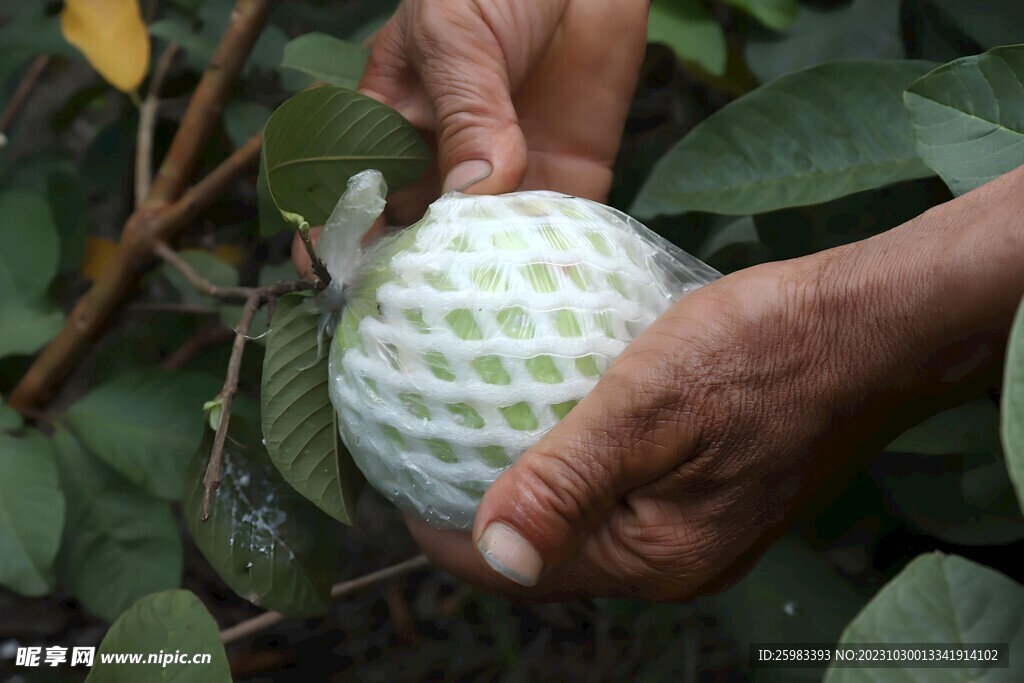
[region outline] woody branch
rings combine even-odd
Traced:
[[[197,215],[230,188],[235,178],[258,159],[263,136],[255,135],[202,180],[187,190],[186,186],[194,171],[201,152],[220,117],[231,87],[266,22],[271,0],[237,0],[228,26],[191,99],[180,126],[144,200],[138,205],[124,226],[115,259],[74,306],[63,328],[35,360],[9,397],[9,404],[16,409],[25,410],[45,405],[63,380],[101,333],[152,257],[154,244],[159,240],[169,240],[190,224]]]

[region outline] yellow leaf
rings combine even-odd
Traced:
[[[84,259],[82,265],[82,275],[89,280],[96,280],[99,276],[115,259],[118,249],[117,243],[107,239],[89,236],[86,242]]]
[[[61,15],[61,29],[66,40],[81,51],[89,62],[111,85],[124,92],[135,91],[141,83],[148,69],[150,55],[150,42],[149,35],[141,14],[138,0],[66,0]]]

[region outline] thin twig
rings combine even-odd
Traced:
[[[34,60],[26,71],[18,87],[0,116],[0,134],[7,131],[49,64],[51,59],[49,55],[41,55]]]
[[[140,108],[135,161],[135,206],[141,204],[149,193],[152,182],[152,158],[154,134],[160,102],[160,90],[178,50],[177,44],[169,43],[155,65],[145,100]]]
[[[318,280],[318,288],[322,289],[327,287],[330,283],[332,278],[325,265],[316,252],[310,233],[309,225],[304,223],[298,230],[307,255],[310,259],[312,271]]]
[[[262,293],[258,290],[250,294],[246,301],[241,317],[235,329],[236,334],[229,361],[224,385],[219,395],[222,402],[220,416],[208,465],[203,481],[205,489],[202,506],[202,519],[205,523],[209,518],[210,501],[212,494],[220,485],[223,465],[223,454],[227,436],[233,400],[237,392],[240,368],[249,328],[261,302]]]
[[[259,297],[261,303],[290,292],[313,289],[314,284],[304,281],[284,281],[271,285],[260,287],[233,286],[225,287],[215,285],[201,275],[193,268],[178,254],[164,242],[158,240],[153,247],[153,252],[180,273],[197,291],[208,296],[223,300],[247,300],[255,295]]]
[[[229,300],[248,300],[254,293],[254,288],[234,286],[224,287],[215,285],[203,277],[189,265],[186,261],[164,242],[158,241],[154,244],[153,252],[185,277],[192,286],[201,293],[214,298]]]
[[[183,191],[214,126],[219,119],[232,85],[267,20],[270,0],[237,0],[228,25],[214,55],[194,93],[181,123],[145,201],[137,207],[124,226],[116,258],[78,301],[58,334],[35,360],[8,398],[8,404],[17,409],[43,405],[51,399],[55,389],[92,345],[151,258],[154,239],[168,240],[190,223],[195,216],[226,192],[236,177],[259,158],[262,133],[254,136],[188,192]]]
[[[331,594],[332,599],[339,599],[363,590],[387,583],[397,578],[428,567],[430,563],[424,555],[418,556],[397,564],[352,580],[336,584],[332,587]],[[271,611],[239,623],[221,631],[220,635],[222,643],[227,644],[264,630],[286,619],[285,615]]]
[[[233,339],[235,333],[232,329],[220,324],[212,324],[203,327],[187,340],[166,358],[160,366],[165,370],[176,370],[182,368],[203,351],[208,348]]]
[[[312,284],[304,281],[284,282],[262,287],[219,287],[203,277],[163,241],[154,243],[153,252],[181,273],[192,286],[201,293],[223,300],[244,299],[245,303],[241,317],[235,329],[235,337],[228,365],[224,386],[219,395],[221,402],[221,411],[208,466],[203,481],[205,489],[202,506],[202,521],[207,521],[210,514],[210,505],[212,494],[220,485],[223,466],[223,452],[226,442],[232,404],[237,388],[242,357],[250,326],[257,312],[262,305],[286,293],[313,288]]]

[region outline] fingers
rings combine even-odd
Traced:
[[[419,4],[416,28],[427,38],[414,41],[412,47],[424,89],[433,104],[438,141],[438,161],[445,191],[472,187],[474,192],[494,194],[516,190],[526,170],[527,147],[511,97],[511,85],[504,54],[498,39],[474,3],[433,2]]]
[[[424,521],[417,518],[406,517],[406,523],[412,536],[434,566],[485,591],[511,598],[526,598],[531,600],[560,601],[611,594],[606,573],[593,566],[583,565],[568,567],[563,571],[546,575],[543,585],[532,587],[525,587],[510,581],[491,570],[476,550],[469,534],[460,531],[435,529]]]
[[[400,111],[416,128],[437,130],[438,163],[444,191],[472,188],[473,193],[501,193],[516,190],[526,170],[527,148],[511,98],[512,85],[502,45],[476,3],[439,0],[432,2],[405,2],[376,38],[359,90]],[[528,51],[520,45],[518,52]]]
[[[696,447],[701,431],[691,409],[701,402],[701,389],[684,370],[689,346],[671,331],[688,326],[684,317],[670,312],[629,345],[596,386],[542,441],[528,451],[488,489],[474,522],[474,540],[480,553],[494,571],[521,585],[535,585],[541,577],[572,558],[587,534],[603,524],[628,492],[653,481],[670,471]]]

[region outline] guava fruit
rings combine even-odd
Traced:
[[[333,300],[342,304],[330,350],[330,395],[338,414],[342,439],[370,483],[403,510],[440,527],[467,529],[488,486],[525,451],[574,408],[627,345],[682,295],[714,279],[718,274],[624,214],[598,203],[552,192],[519,192],[494,197],[448,193],[437,200],[417,223],[357,254],[328,255],[327,263],[344,284]],[[346,210],[368,226],[382,207],[383,185],[378,176],[355,177],[332,219],[337,225]],[[342,248],[340,236],[320,241],[335,253]]]

